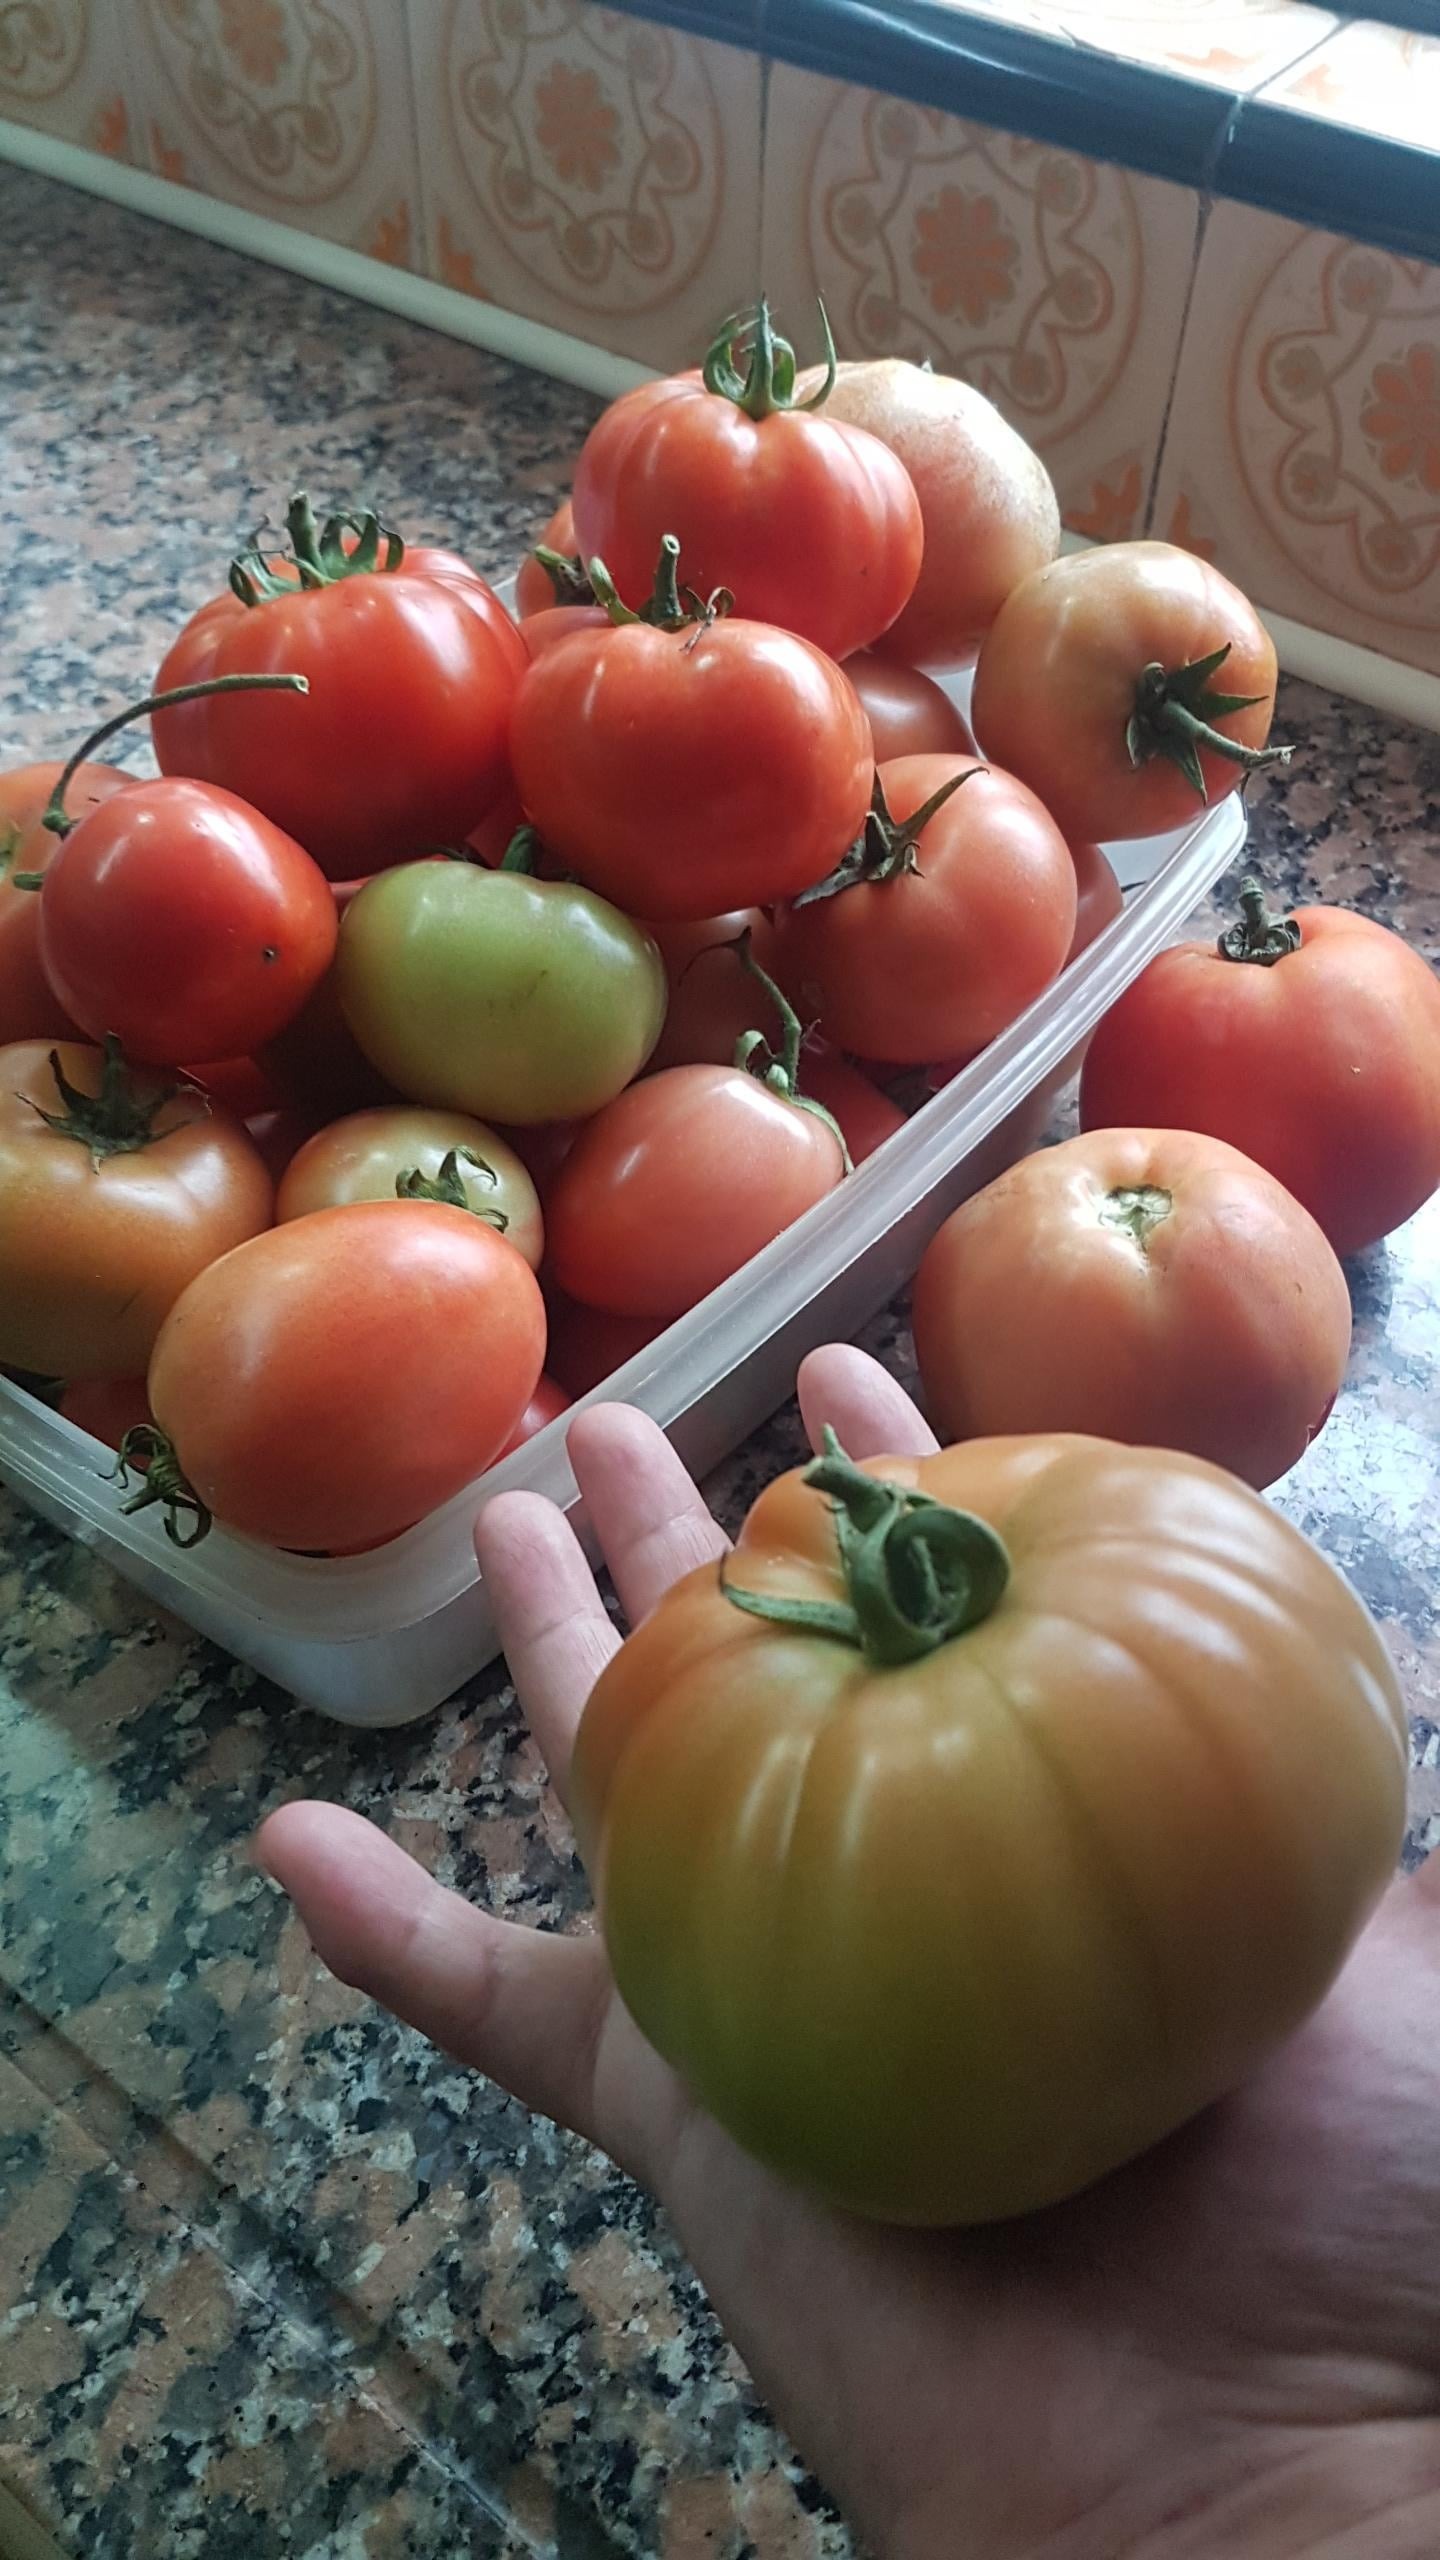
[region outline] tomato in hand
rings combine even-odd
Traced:
[[[1404,1834],[1408,1750],[1404,1702],[1378,1630],[1344,1580],[1283,1516],[1220,1470],[1162,1451],[1050,1436],[976,1441],[931,1457],[852,1466],[839,1447],[761,1493],[732,1552],[676,1582],[603,1669],[580,1722],[570,1801],[621,1999],[640,2029],[739,2144],[834,2206],[899,2224],[986,2223],[1059,2202],[1140,2153],[1243,2079],[1321,2000],[1390,1881]]]
[[[766,961],[806,1019],[815,1021],[826,1038],[861,1057],[907,1064],[973,1057],[1057,976],[1069,952],[1076,912],[1075,868],[1063,837],[1034,795],[1011,776],[963,757],[907,757],[883,768],[862,845],[835,892],[780,909],[765,947]]]
[[[515,1150],[491,1127],[463,1114],[402,1106],[358,1112],[319,1131],[293,1155],[277,1192],[276,1219],[281,1223],[325,1208],[360,1201],[394,1201],[436,1198],[486,1219],[519,1251],[532,1269],[538,1267],[545,1237],[536,1186]]]
[[[1151,541],[1113,544],[1060,558],[1023,581],[1005,603],[982,643],[970,712],[981,750],[1032,787],[1070,840],[1125,840],[1178,828],[1237,786],[1243,772],[1288,757],[1289,749],[1267,747],[1277,683],[1275,647],[1253,608],[1218,570],[1176,546]]]
[[[204,1096],[153,1073],[127,1071],[117,1055],[82,1046],[35,1043],[0,1050],[0,1362],[47,1376],[75,1379],[133,1377],[142,1372],[161,1324],[178,1295],[202,1268],[270,1223],[273,1189],[263,1164],[241,1127],[209,1107]]]
[[[369,882],[346,911],[341,930],[338,985],[348,1021],[362,1048],[394,1086],[411,1100],[517,1125],[589,1115],[622,1089],[644,1066],[664,1021],[665,979],[660,956],[644,931],[587,888],[537,879],[518,869],[491,871],[460,863],[429,861],[384,872]]]
[[[1241,892],[1241,918],[1214,942],[1185,942],[1157,955],[1103,1019],[1090,1046],[1081,1085],[1081,1125],[1096,1130],[1122,1119],[1201,1130],[1243,1149],[1305,1205],[1341,1256],[1356,1253],[1398,1227],[1440,1186],[1440,984],[1422,956],[1382,925],[1339,907],[1304,907],[1287,918],[1269,917],[1260,884],[1248,880]]]
[[[645,383],[618,398],[592,429],[577,464],[572,503],[578,550],[588,565],[598,555],[627,603],[646,593],[663,536],[679,538],[688,582],[703,598],[725,589],[741,617],[796,633],[838,660],[866,647],[895,619],[917,583],[923,540],[919,501],[903,464],[877,438],[825,415],[824,381],[803,406],[794,401],[794,357],[763,304],[742,329],[728,321],[700,370]]]
[[[275,1228],[215,1262],[183,1293],[159,1335],[147,1375],[150,1406],[163,1443],[139,1444],[151,1460],[146,1486],[130,1507],[164,1499],[170,1533],[185,1544],[213,1519],[270,1545],[310,1552],[356,1551],[392,1538],[472,1483],[504,1448],[536,1389],[545,1350],[545,1317],[538,1284],[521,1255],[491,1227],[464,1211],[439,1205],[366,1202],[323,1210]]]
[[[733,618],[672,625],[662,602],[663,624],[637,620],[569,635],[532,664],[517,697],[510,739],[514,777],[525,807],[544,842],[581,880],[631,914],[660,919],[699,919],[797,894],[833,869],[862,826],[874,771],[868,725],[852,687],[831,660],[789,632]],[[675,547],[666,541],[656,595],[675,588]]]
[[[911,754],[975,754],[974,742],[962,711],[940,685],[918,669],[876,653],[860,653],[845,662],[843,671],[858,695],[870,725],[875,763],[880,765]]]
[[[542,1372],[531,1398],[499,1456],[509,1456],[570,1408],[571,1398],[552,1376]]]
[[[1224,1466],[1259,1489],[1294,1465],[1325,1421],[1344,1377],[1351,1334],[1350,1300],[1339,1264],[1315,1222],[1267,1172],[1221,1141],[1180,1131],[1123,1128],[1090,1133],[1027,1157],[954,1212],[928,1246],[915,1283],[913,1318],[917,1356],[932,1421],[946,1440],[1024,1431],[1074,1431],[1179,1450]]]
[[[876,436],[901,461],[915,486],[923,522],[923,554],[914,592],[876,645],[885,656],[918,667],[945,669],[966,665],[1013,589],[1058,554],[1061,528],[1056,492],[1042,461],[988,399],[967,382],[905,360],[888,358],[840,364],[825,413]],[[877,755],[932,751],[916,743],[886,749],[877,743]]]
[[[59,838],[41,823],[65,767],[54,761],[0,772],[0,1047],[24,1040],[77,1038],[81,1036],[52,987],[42,960],[40,941],[40,892],[13,887],[14,879],[44,874],[59,848]],[[67,792],[67,809],[77,819],[135,781],[133,775],[111,766],[82,762],[72,773]]]
[[[355,542],[342,518],[318,531],[307,500],[297,496],[286,521],[304,577],[251,551],[232,566],[232,589],[201,608],[173,643],[156,682],[162,689],[235,672],[296,670],[308,678],[308,697],[220,695],[155,713],[151,728],[161,770],[234,790],[304,846],[330,878],[345,880],[466,837],[507,783],[506,732],[515,689],[526,660],[523,642],[490,589],[454,555],[411,552],[367,517]]]

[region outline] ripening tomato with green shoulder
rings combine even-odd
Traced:
[[[1241,2081],[1322,1999],[1391,1878],[1404,1833],[1408,1748],[1404,1703],[1378,1631],[1344,1580],[1280,1513],[1220,1469],[1166,1452],[1050,1435],[980,1440],[929,1457],[852,1466],[838,1447],[760,1495],[731,1554],[679,1580],[610,1660],[589,1698],[576,1742],[569,1799],[621,1998],[639,2027],[732,2137],[777,2173],[841,2209],[904,2225],[980,2224],[1054,2204],[1135,2157]]]
[[[1090,1130],[1131,1119],[1204,1131],[1244,1149],[1304,1204],[1340,1255],[1358,1252],[1398,1227],[1440,1187],[1440,982],[1422,955],[1380,923],[1339,907],[1309,906],[1285,917],[1269,915],[1261,884],[1249,879],[1240,891],[1240,917],[1213,942],[1187,941],[1157,955],[1102,1021],[1089,1048],[1081,1088],[1081,1124]]]
[[[276,1219],[281,1223],[325,1208],[360,1201],[437,1201],[481,1217],[503,1234],[533,1269],[538,1267],[545,1238],[537,1189],[519,1155],[495,1129],[469,1115],[397,1105],[353,1114],[318,1131],[292,1156],[277,1190]]]
[[[970,715],[981,752],[1030,785],[1071,841],[1119,841],[1185,827],[1250,772],[1288,757],[1289,749],[1268,746],[1278,670],[1274,645],[1250,602],[1214,566],[1167,542],[1114,543],[1057,559],[1025,579],[1006,600],[980,645]]]
[[[27,765],[0,773],[0,1046],[35,1039],[72,1040],[82,1036],[55,992],[45,968],[40,945],[40,893],[32,888],[16,888],[14,882],[44,875],[59,848],[59,838],[42,823],[65,767],[59,761]],[[77,819],[134,783],[135,777],[119,768],[83,761],[70,776],[65,805]]]
[[[243,1129],[191,1087],[152,1071],[127,1069],[117,1048],[36,1042],[0,1050],[0,1363],[68,1381],[141,1374],[161,1324],[177,1297],[206,1265],[269,1225],[274,1199],[269,1174]]]
[[[867,647],[894,621],[914,589],[924,547],[920,506],[905,467],[875,436],[826,416],[826,389],[834,377],[833,345],[820,386],[796,400],[794,351],[775,331],[765,302],[741,322],[727,320],[699,370],[646,382],[614,401],[590,432],[577,463],[572,499],[577,548],[588,566],[598,555],[625,601],[646,593],[662,537],[679,538],[688,581],[703,599],[724,590],[744,619],[796,633],[836,660]]]

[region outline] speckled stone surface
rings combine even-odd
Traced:
[[[150,1609],[93,1559],[0,1498],[0,2471],[85,2560],[449,2560],[540,2552],[577,2560],[840,2560],[849,2537],[776,2433],[651,2206],[603,2162],[462,2074],[318,1971],[299,1928],[243,1856],[255,1820],[287,1795],[320,1793],[373,1814],[449,1881],[539,1925],[571,1920],[585,1900],[567,1836],[498,1672],[419,1728],[368,1737],[327,1726]],[[0,748],[7,763],[64,749],[95,712],[143,689],[178,618],[210,588],[229,546],[303,480],[322,501],[371,497],[415,536],[450,539],[499,572],[554,503],[593,407],[581,394],[38,181],[0,170],[8,306],[0,336],[6,574],[0,641]],[[1416,1723],[1413,1857],[1440,1836],[1440,1203],[1351,1271],[1358,1319],[1351,1379],[1324,1436],[1276,1496],[1355,1578],[1393,1644]],[[1303,686],[1287,685],[1283,723],[1309,743],[1292,773],[1255,793],[1253,837],[1276,892],[1353,900],[1435,953],[1440,941],[1440,742]],[[728,1520],[799,1444],[784,1415],[719,1472],[712,1492]],[[903,1370],[909,1353],[898,1310],[867,1337]]]

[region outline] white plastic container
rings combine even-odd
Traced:
[[[927,1240],[950,1210],[1034,1145],[1090,1031],[1147,960],[1170,939],[1244,844],[1244,809],[1233,794],[1183,833],[1118,846],[1110,856],[1129,897],[1126,911],[980,1058],[954,1078],[844,1184],[584,1400],[625,1399],[653,1416],[697,1474],[731,1451],[790,1395],[799,1359],[822,1340],[850,1338],[910,1277]],[[379,1552],[321,1562],[273,1552],[221,1529],[188,1553],[169,1544],[157,1510],[124,1517],[108,1451],[19,1388],[0,1377],[0,1476],[30,1504],[165,1607],[306,1703],[347,1724],[400,1725],[428,1712],[499,1650],[470,1535],[477,1501],[500,1489],[536,1489],[573,1512],[579,1506],[560,1417],[471,1488]]]

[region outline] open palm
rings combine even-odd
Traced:
[[[499,1921],[437,1886],[396,1844],[346,1809],[302,1802],[273,1814],[258,1838],[260,1861],[291,1894],[323,1960],[464,2062],[599,2145],[660,2197],[758,2383],[859,2531],[891,2560],[1435,2560],[1440,2553],[1440,2170],[1440,1873],[1396,1883],[1330,1998],[1245,2089],[1141,2161],[1065,2207],[978,2234],[885,2231],[823,2210],[750,2161],[694,2103],[621,2006],[598,1935],[552,1937]],[[489,1504],[476,1533],[517,1690],[563,1798],[575,1730],[593,1680],[618,1641],[564,1517],[540,1497],[513,1493]],[[603,1405],[574,1424],[571,1457],[624,1609],[639,1618],[678,1575],[722,1551],[725,1541],[662,1435],[638,1413]],[[832,1347],[804,1364],[799,1397],[813,1444],[830,1422],[853,1455],[922,1454],[936,1445],[908,1397],[860,1352]]]

